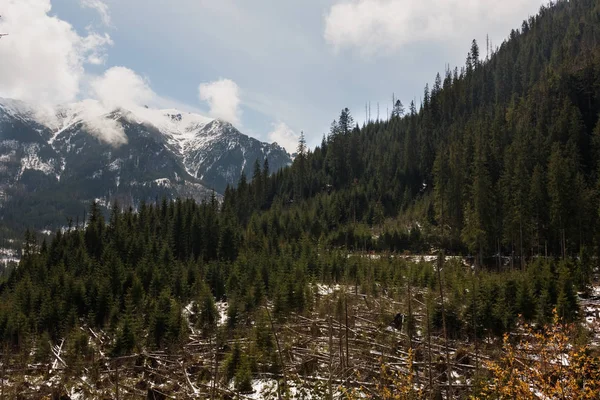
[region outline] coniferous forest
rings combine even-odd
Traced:
[[[396,101],[390,119],[357,124],[349,109],[343,109],[318,147],[309,150],[302,135],[293,165],[273,173],[267,162],[255,163],[252,176],[243,175],[236,186],[203,201],[163,199],[126,209],[116,204],[108,211],[93,203],[86,224],[75,224],[45,240],[28,231],[24,239],[21,263],[7,267],[0,280],[0,336],[8,393],[35,393],[34,375],[53,379],[53,396],[68,395],[75,386],[84,396],[168,398],[363,398],[401,399],[434,398],[597,398],[600,388],[597,315],[589,320],[589,305],[598,300],[597,282],[600,232],[600,1],[574,0],[547,4],[513,31],[499,47],[473,42],[467,45],[466,64],[440,72],[424,89],[420,103]],[[257,392],[258,381],[267,392]]]

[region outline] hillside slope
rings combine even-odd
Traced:
[[[379,246],[396,250],[443,246],[457,252],[485,255],[502,254],[520,256],[523,260],[539,254],[574,255],[584,248],[595,250],[598,236],[598,173],[600,166],[600,42],[600,2],[594,0],[558,1],[524,21],[520,29],[512,31],[506,41],[484,58],[484,52],[474,40],[463,66],[437,75],[432,86],[425,86],[422,105],[398,103],[392,118],[386,121],[372,121],[362,128],[355,125],[348,110],[344,110],[321,146],[296,159],[292,167],[275,176],[266,186],[270,190],[266,204],[276,203],[287,208],[291,203],[290,218],[308,212],[313,216],[310,221],[298,217],[296,222],[315,239],[347,226],[350,234],[343,234],[338,243],[360,249],[372,242],[371,233],[357,232],[354,225],[360,222],[382,234],[384,220],[393,221],[389,236],[382,235]],[[236,209],[241,196],[237,194],[226,200]],[[399,230],[405,238],[392,239],[393,230]]]

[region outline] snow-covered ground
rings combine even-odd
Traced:
[[[584,298],[580,297],[579,300],[583,311],[584,325],[591,331],[593,336],[591,345],[595,347],[600,347],[600,283],[595,283],[593,287],[589,298]]]
[[[288,382],[288,397],[283,396],[292,400],[306,399],[307,400],[324,398],[327,394],[326,382],[325,378],[314,377],[312,381]],[[248,399],[278,399],[278,384],[275,379],[256,379],[252,381],[253,393],[244,396]],[[333,398],[345,398],[338,385],[332,384]],[[279,390],[285,390],[284,388],[280,388]]]
[[[349,258],[356,257],[360,257],[373,260],[378,260],[384,258],[388,258],[393,259],[397,258],[416,263],[422,262],[429,263],[433,263],[437,262],[439,256],[436,254],[403,254],[381,253],[376,253],[373,252],[369,253],[350,253],[346,256]],[[468,267],[472,267],[467,258],[460,256],[445,255],[445,261],[448,262],[454,260],[458,260]]]
[[[255,392],[247,396],[252,399],[262,399],[270,397],[277,397],[277,381],[270,379],[271,380],[265,379],[258,379],[252,381],[252,386],[254,391]]]

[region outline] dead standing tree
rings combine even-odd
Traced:
[[[450,375],[453,396],[459,396],[469,390],[469,383],[476,368],[472,360],[486,359],[484,355],[477,356],[441,333],[435,335],[430,326],[430,302],[424,300],[426,290],[415,286],[413,282],[409,282],[400,293],[381,286],[377,295],[362,294],[351,283],[319,288],[314,294],[321,306],[300,315],[292,314],[277,326],[273,323],[270,327],[275,343],[280,370],[276,372],[266,364],[260,366],[251,374],[254,381],[271,382],[274,389],[280,380],[281,385],[271,398],[284,397],[289,390],[305,389],[317,393],[322,397],[336,397],[340,390],[376,391],[377,381],[382,364],[395,376],[419,375],[417,384],[431,399],[440,388],[448,387]],[[94,376],[93,383],[82,381],[68,371],[90,369],[89,363],[65,368],[57,356],[64,360],[59,341],[50,363],[56,360],[55,379],[63,387],[89,397],[98,396],[126,398],[144,396],[146,392],[159,393],[166,398],[217,398],[224,396],[245,397],[233,391],[229,383],[219,377],[226,349],[237,344],[246,351],[252,346],[248,338],[228,339],[223,337],[215,349],[216,338],[212,334],[207,337],[192,330],[188,340],[179,348],[173,348],[169,353],[147,350],[135,355],[116,359],[106,356],[111,342],[106,334],[91,332],[90,341],[98,356],[88,377]],[[16,391],[23,374],[30,380],[37,376],[43,376],[43,372],[21,372],[25,367],[12,368],[4,374],[5,395]],[[393,329],[390,319],[400,310],[408,310],[409,320],[403,329]],[[17,365],[16,355],[15,362],[1,364]],[[415,266],[407,266],[408,271]]]

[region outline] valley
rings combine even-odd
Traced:
[[[468,39],[459,66],[445,65],[416,97],[405,105],[394,91],[400,80],[407,88],[429,64],[409,65],[423,53],[454,52],[453,35],[477,30],[476,22],[508,19],[514,4],[478,3],[409,7],[398,1],[361,0],[336,3],[324,13],[308,2],[292,14],[301,20],[310,9],[326,27],[316,46],[307,30],[286,39],[294,29],[282,3],[258,4],[259,16],[238,2],[199,6],[203,13],[175,7],[177,18],[209,16],[235,22],[243,33],[232,39],[212,24],[210,34],[196,36],[198,48],[213,49],[197,69],[238,71],[239,82],[259,59],[261,75],[253,75],[263,88],[272,84],[304,106],[298,108],[258,91],[246,80],[244,89],[231,79],[200,83],[194,90],[210,116],[144,104],[177,104],[154,93],[148,79],[124,67],[112,67],[90,78],[92,98],[46,108],[21,100],[0,98],[0,397],[23,399],[403,399],[586,399],[597,400],[600,385],[600,0],[562,0],[542,5],[534,15],[524,15],[499,45]],[[379,71],[392,100],[392,108],[366,105],[364,121],[356,112],[357,92],[368,93],[378,82],[357,77],[366,65]],[[326,132],[295,133],[283,120],[319,121],[324,102],[340,101],[350,104],[336,113]],[[272,126],[268,144],[240,132],[235,126]],[[294,66],[272,65],[265,60],[274,49],[294,59]],[[243,50],[235,45],[265,30],[271,36]],[[86,50],[109,36],[79,36],[71,31]],[[317,71],[335,84],[319,81],[317,95],[305,70]],[[309,56],[323,50],[321,40],[335,50],[316,61]],[[48,4],[35,15],[57,22]],[[282,19],[276,30],[265,18],[269,10]],[[367,39],[367,48],[350,57],[345,52]],[[166,86],[181,87],[182,76],[170,75]],[[10,0],[13,12],[42,0],[19,3]],[[413,34],[411,13],[420,13],[418,32]],[[439,24],[446,41],[431,43]],[[217,50],[228,52],[227,63],[218,63]],[[159,56],[179,52],[176,42]],[[178,29],[206,28],[195,21]],[[81,6],[107,12],[98,2]],[[0,77],[0,94],[12,82]],[[289,151],[291,139],[297,140],[296,152]]]

